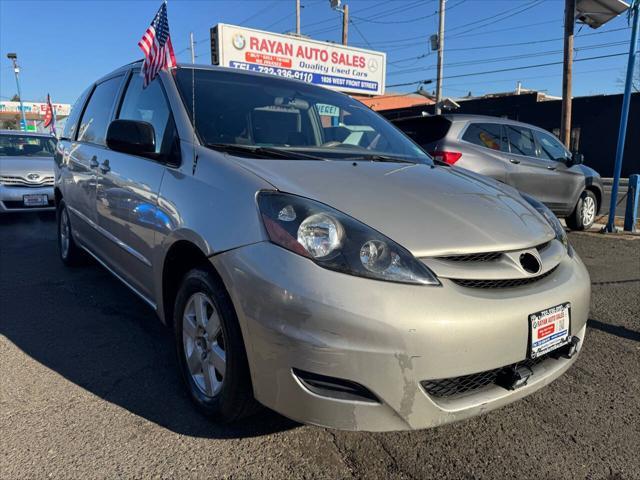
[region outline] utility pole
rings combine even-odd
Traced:
[[[565,0],[564,37],[563,77],[562,84],[562,107],[560,133],[560,139],[569,150],[571,149],[570,141],[571,137],[572,111],[572,74],[574,43],[574,31],[576,7],[576,0]]]
[[[348,41],[348,34],[349,12],[349,7],[346,3],[342,8],[343,19],[342,30],[342,43],[343,45],[347,45]]]
[[[349,8],[347,4],[343,5],[341,0],[329,0],[330,5],[333,10],[342,13],[342,44],[347,46],[348,40],[348,35],[349,13]]]
[[[637,48],[640,32],[640,0],[633,0],[630,8],[629,19],[632,23],[632,30],[625,85],[617,145],[611,196],[608,221],[604,229],[605,232],[616,232],[615,217],[618,189],[623,160],[630,105],[631,94],[636,57],[640,55]]]
[[[296,35],[300,36],[301,32],[300,23],[300,0],[296,0]]]
[[[439,115],[441,112],[442,92],[443,78],[443,68],[444,46],[445,15],[445,8],[446,0],[440,0],[439,13],[439,24],[438,43],[437,66],[436,102],[435,109],[435,114]]]
[[[19,77],[20,69],[17,63],[17,53],[8,53],[6,57],[12,61],[16,81],[18,97],[19,97],[20,108],[22,120],[21,125],[21,130],[26,131],[27,129],[27,125],[22,96],[20,88]]]
[[[190,41],[189,46],[190,44],[191,59],[191,63],[194,64],[195,64],[195,46],[193,32],[190,32]]]

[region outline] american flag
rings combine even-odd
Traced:
[[[161,70],[166,70],[177,65],[170,37],[167,13],[166,0],[161,6],[150,25],[139,42],[138,45],[144,53],[145,59],[142,66],[141,75],[144,79],[142,84],[145,89],[155,78]]]

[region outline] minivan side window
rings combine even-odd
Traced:
[[[502,125],[495,123],[473,123],[468,126],[463,135],[462,139],[468,142],[487,148],[498,151],[508,151],[502,130]]]
[[[168,126],[170,122],[171,112],[159,80],[150,83],[146,89],[142,88],[143,82],[143,78],[135,71],[130,80],[117,118],[122,119],[148,122],[154,127],[155,137],[155,153],[168,152],[171,146],[163,145],[165,142],[173,140],[173,135],[165,135]]]
[[[122,77],[118,76],[107,80],[97,85],[90,98],[81,120],[78,132],[78,141],[86,142],[101,145],[106,145],[105,141],[107,128],[110,121],[112,108],[121,82]]]
[[[538,157],[548,160],[559,161],[564,161],[567,157],[567,151],[557,138],[550,134],[544,132],[536,131],[534,132],[538,145]]]
[[[507,132],[507,136],[512,153],[520,155],[535,157],[536,155],[536,151],[533,133],[530,129],[506,124],[505,128]]]
[[[65,121],[63,132],[60,139],[74,140],[78,125],[78,121],[87,97],[92,89],[90,87],[84,91],[76,101],[73,106],[71,110],[70,114]]]

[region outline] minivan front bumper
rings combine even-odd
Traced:
[[[243,332],[256,399],[268,407],[296,421],[349,430],[387,431],[427,428],[477,415],[510,403],[535,391],[559,377],[578,358],[549,358],[531,367],[533,374],[526,385],[512,391],[492,384],[458,395],[439,398],[428,394],[420,383],[428,380],[447,379],[488,371],[526,360],[529,330],[528,315],[565,302],[571,302],[571,334],[581,339],[578,349],[583,346],[590,299],[590,278],[578,255],[565,256],[553,273],[542,280],[523,287],[499,289],[481,289],[462,287],[444,278],[440,287],[406,285],[365,279],[323,269],[311,261],[267,242],[263,242],[215,255],[211,260],[229,291]],[[295,372],[304,372],[354,382],[371,393],[378,401],[325,395],[311,388]]]

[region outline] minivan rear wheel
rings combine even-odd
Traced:
[[[205,269],[197,268],[187,272],[182,282],[176,298],[174,312],[175,340],[179,366],[185,384],[192,400],[203,413],[220,423],[230,423],[254,413],[258,404],[254,399],[244,344],[237,318],[229,297],[221,283],[213,274]]]
[[[584,190],[581,195],[572,214],[566,219],[568,227],[573,230],[585,230],[590,228],[593,224],[595,220],[598,208],[597,198],[594,193],[588,190]]]
[[[76,266],[82,263],[84,256],[82,250],[77,245],[73,237],[70,218],[65,202],[61,199],[56,210],[57,224],[57,239],[59,256],[63,263],[68,266]]]

